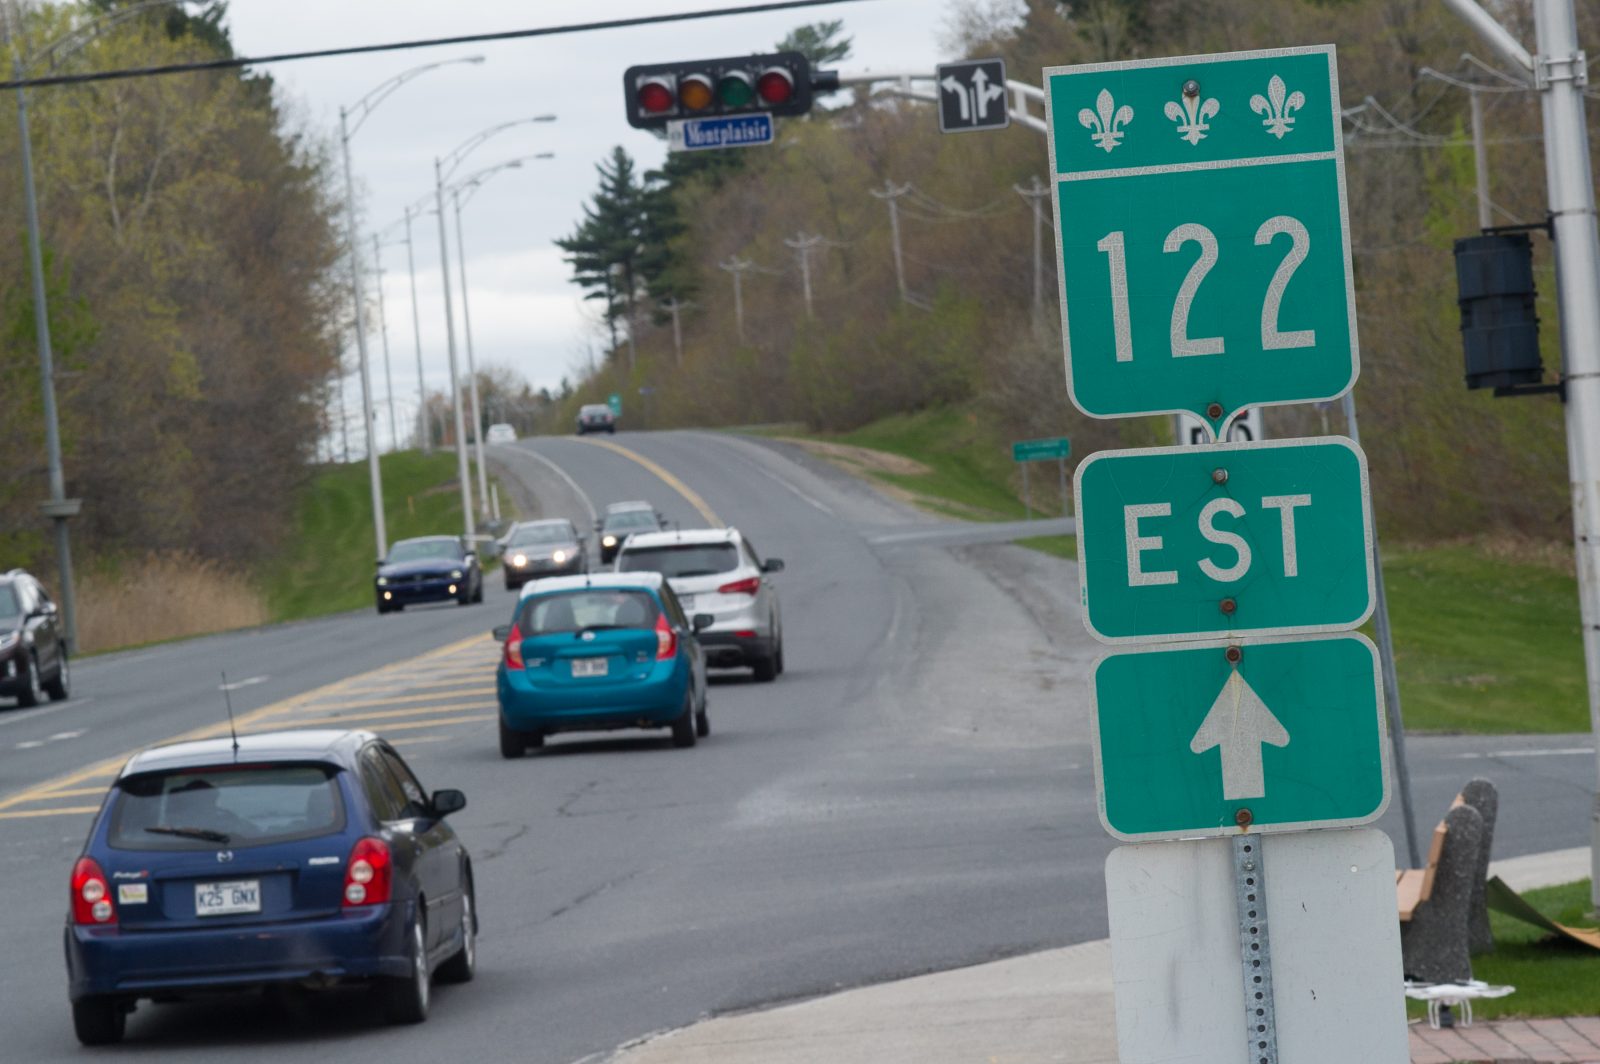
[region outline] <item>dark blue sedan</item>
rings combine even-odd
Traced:
[[[378,561],[374,584],[376,608],[379,614],[402,610],[408,604],[454,600],[462,606],[483,601],[483,578],[479,557],[460,538],[453,536],[429,536],[403,540],[393,543],[387,557]]]
[[[285,985],[319,988],[354,982],[370,984],[392,1023],[417,1023],[427,1018],[431,978],[464,983],[474,974],[477,922],[470,858],[444,817],[466,805],[461,791],[426,792],[390,745],[369,732],[305,730],[175,744],[146,750],[129,761],[106,797],[72,877],[65,946],[76,1037],[87,1046],[118,1041],[138,999]]]

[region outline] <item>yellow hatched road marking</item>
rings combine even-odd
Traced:
[[[230,724],[225,718],[219,722],[199,727],[162,741],[137,748],[25,789],[0,800],[0,816],[19,805],[51,799],[68,788],[74,788],[89,780],[114,775],[131,757],[150,746],[212,738],[228,734]],[[264,720],[284,715],[311,702],[345,690],[358,681],[370,681],[380,675],[394,675],[396,666],[390,665],[339,681],[300,695],[261,707],[235,718],[235,724],[242,731]],[[408,666],[457,653],[480,642],[482,636],[473,636],[418,656],[404,664]]]
[[[635,462],[654,474],[689,502],[713,528],[723,527],[723,522],[702,498],[680,479],[652,460],[613,442],[605,440],[591,439],[586,436],[578,436],[577,441],[610,450]]]
[[[99,804],[90,806],[56,807],[58,808],[0,812],[0,819],[15,819],[74,814],[91,814],[99,811]]]
[[[394,731],[472,723],[480,723],[497,719],[498,714],[487,714],[485,715],[455,716],[434,718],[417,721],[408,721],[385,724],[382,729],[385,735]]]
[[[370,721],[416,717],[431,714],[443,714],[492,708],[495,703],[479,700],[470,702],[448,703],[402,710],[341,714],[312,718],[295,718],[293,722],[297,727],[307,727],[359,721]]]
[[[309,704],[298,708],[297,712],[330,712],[349,708],[354,709],[431,701],[450,696],[460,696],[469,697],[477,695],[492,697],[495,693],[495,688],[490,686],[446,691],[439,691],[429,694],[410,695],[376,699],[353,701],[339,700]]]

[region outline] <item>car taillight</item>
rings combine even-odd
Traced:
[[[74,867],[71,879],[71,898],[74,924],[92,926],[113,924],[117,922],[116,911],[111,899],[107,880],[101,868],[96,861],[87,856],[79,859]]]
[[[668,623],[665,616],[658,614],[655,630],[658,640],[658,647],[657,660],[664,660],[674,657],[677,652],[677,636]]]
[[[518,626],[514,623],[508,635],[505,647],[504,663],[508,669],[525,669],[521,648],[522,637]]]
[[[761,581],[759,577],[751,577],[723,585],[718,588],[718,592],[722,594],[747,594],[753,596],[758,593]]]
[[[361,839],[354,845],[347,864],[343,892],[344,907],[368,906],[388,902],[391,894],[392,862],[388,845],[380,839],[368,836]]]

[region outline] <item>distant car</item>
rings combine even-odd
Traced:
[[[611,565],[620,544],[630,535],[642,532],[660,531],[664,526],[663,515],[647,502],[639,501],[631,501],[610,504],[595,526],[600,542],[600,561],[602,565]]]
[[[485,442],[489,444],[508,444],[517,441],[517,435],[512,425],[504,423],[498,423],[489,426],[485,435]]]
[[[570,520],[561,518],[516,523],[502,540],[501,557],[506,589],[515,590],[531,579],[560,575],[582,574],[587,571],[587,543]]]
[[[432,536],[402,540],[392,544],[388,556],[379,560],[374,583],[378,614],[401,610],[407,605],[423,602],[456,600],[461,606],[483,601],[483,581],[481,567],[476,552],[463,544],[462,538],[451,536]]]
[[[760,559],[747,539],[735,528],[635,534],[621,545],[615,564],[617,572],[660,572],[668,581],[686,611],[713,616],[715,622],[699,634],[710,667],[750,667],[757,681],[770,682],[784,671],[783,632],[778,593],[768,576],[785,568],[780,558]]]
[[[242,736],[175,744],[146,750],[127,762],[104,801],[71,876],[65,947],[74,1028],[85,1046],[117,1042],[137,1001],[281,986],[320,987],[362,982],[373,986],[391,1023],[416,1023],[428,1016],[432,977],[463,983],[474,976],[478,922],[470,857],[445,818],[466,805],[461,791],[439,789],[430,796],[395,750],[369,731],[300,730]]]
[[[606,432],[614,435],[616,429],[616,416],[607,404],[588,404],[581,407],[577,419],[577,434],[581,436],[589,432]]]
[[[674,745],[687,748],[709,733],[704,656],[694,633],[714,620],[708,615],[687,616],[667,583],[654,572],[554,578],[530,585],[523,590],[510,624],[494,630],[504,646],[497,672],[500,753],[507,759],[520,758],[528,748],[542,746],[546,736],[557,732],[669,727]]]
[[[70,673],[64,632],[57,608],[40,582],[20,568],[0,574],[0,697],[15,697],[18,707],[32,707],[41,702],[46,694],[55,702],[67,699],[70,693]]]

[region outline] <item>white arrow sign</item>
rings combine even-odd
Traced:
[[[1262,745],[1267,744],[1282,748],[1290,741],[1289,733],[1237,670],[1233,670],[1190,743],[1190,750],[1198,755],[1216,747],[1220,748],[1225,801],[1265,797]]]

